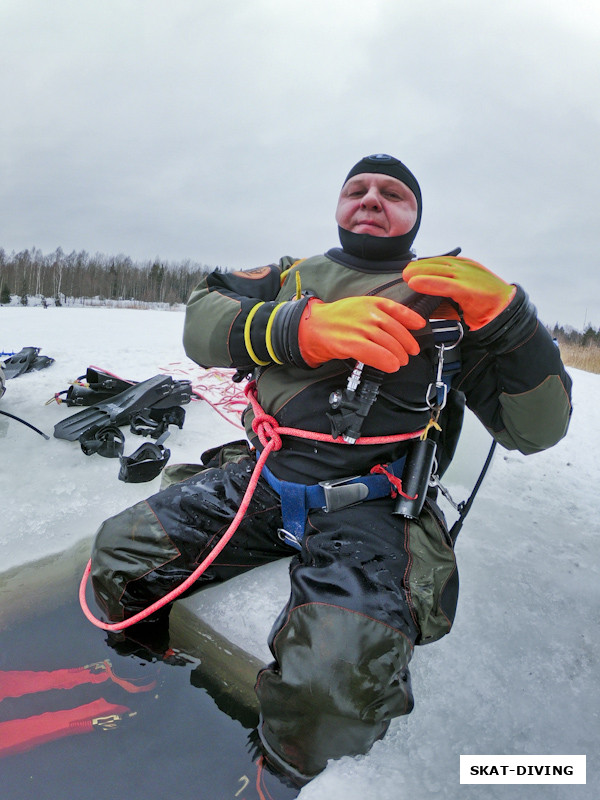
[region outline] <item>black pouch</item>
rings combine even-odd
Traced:
[[[216,467],[221,468],[226,464],[231,462],[238,463],[245,458],[251,457],[254,451],[246,440],[238,440],[211,448],[203,452],[201,456],[201,463],[180,463],[168,465],[163,474],[161,484],[161,489],[165,489],[174,484],[179,483],[210,468]]]
[[[201,456],[202,465],[206,468],[211,467],[222,467],[227,463],[233,462],[237,463],[243,459],[252,456],[253,450],[247,440],[237,440],[210,449],[203,452]]]

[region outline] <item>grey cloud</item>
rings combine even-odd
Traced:
[[[557,3],[525,0],[492,6],[471,0],[420,3],[377,0],[367,8],[354,0],[327,3],[224,0],[221,4],[184,0],[64,1],[51,6],[41,0],[6,2],[0,10],[1,93],[3,113],[0,117],[0,245],[8,250],[30,247],[128,254],[135,258],[185,259],[236,267],[266,263],[284,254],[307,255],[337,243],[333,214],[340,183],[352,163],[369,152],[389,151],[404,159],[420,178],[425,200],[423,224],[416,243],[419,254],[437,253],[456,245],[510,280],[521,281],[535,299],[545,320],[581,325],[584,319],[600,325],[596,261],[600,171],[596,154],[600,116],[598,62],[600,14],[577,0],[579,15]]]

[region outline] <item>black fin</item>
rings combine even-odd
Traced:
[[[87,368],[86,375],[79,378],[66,391],[59,394],[65,394],[64,402],[70,407],[75,406],[91,406],[115,396],[127,390],[138,382],[119,378],[96,367],[91,366]]]
[[[28,371],[31,367],[38,355],[40,348],[32,347],[24,347],[19,353],[15,354],[5,361],[3,363],[4,370],[6,379],[12,379]]]
[[[97,367],[91,366],[87,368],[86,375],[81,377],[66,390],[57,394],[64,395],[64,401],[69,407],[76,406],[89,406],[96,405],[127,390],[131,387],[137,385],[137,381],[120,378]],[[168,395],[168,401],[164,407],[184,404],[190,401],[192,392],[190,381],[184,380],[174,381],[173,393]]]
[[[38,355],[33,361],[28,371],[38,371],[47,367],[54,363],[55,359],[51,357],[47,356],[42,356]]]

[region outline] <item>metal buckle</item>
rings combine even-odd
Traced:
[[[122,720],[122,716],[117,714],[113,714],[95,718],[92,721],[93,725],[99,727],[103,730],[107,730],[114,729],[117,723]]]
[[[115,713],[104,716],[100,716],[92,719],[92,724],[98,727],[102,730],[106,731],[115,729],[117,727],[117,723],[126,718],[130,718],[136,716],[137,712],[133,711],[125,715]]]
[[[325,497],[325,503],[324,510],[328,513],[353,505],[360,502],[368,497],[369,490],[366,484],[358,482],[351,483],[362,477],[358,475],[339,479],[319,482],[319,485],[323,488]]]
[[[107,671],[108,667],[112,666],[110,661],[108,659],[100,662],[95,662],[84,666],[83,669],[94,670],[99,673]]]

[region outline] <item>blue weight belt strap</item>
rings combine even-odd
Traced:
[[[322,509],[328,512],[339,510],[363,501],[389,496],[392,490],[392,485],[386,474],[371,474],[363,476],[355,476],[321,482],[313,485],[309,485],[280,480],[265,466],[262,471],[262,475],[270,486],[278,493],[281,501],[283,524],[281,531],[283,540],[288,544],[300,550],[309,509]],[[387,471],[397,477],[401,477],[405,459],[404,457],[384,466]]]

